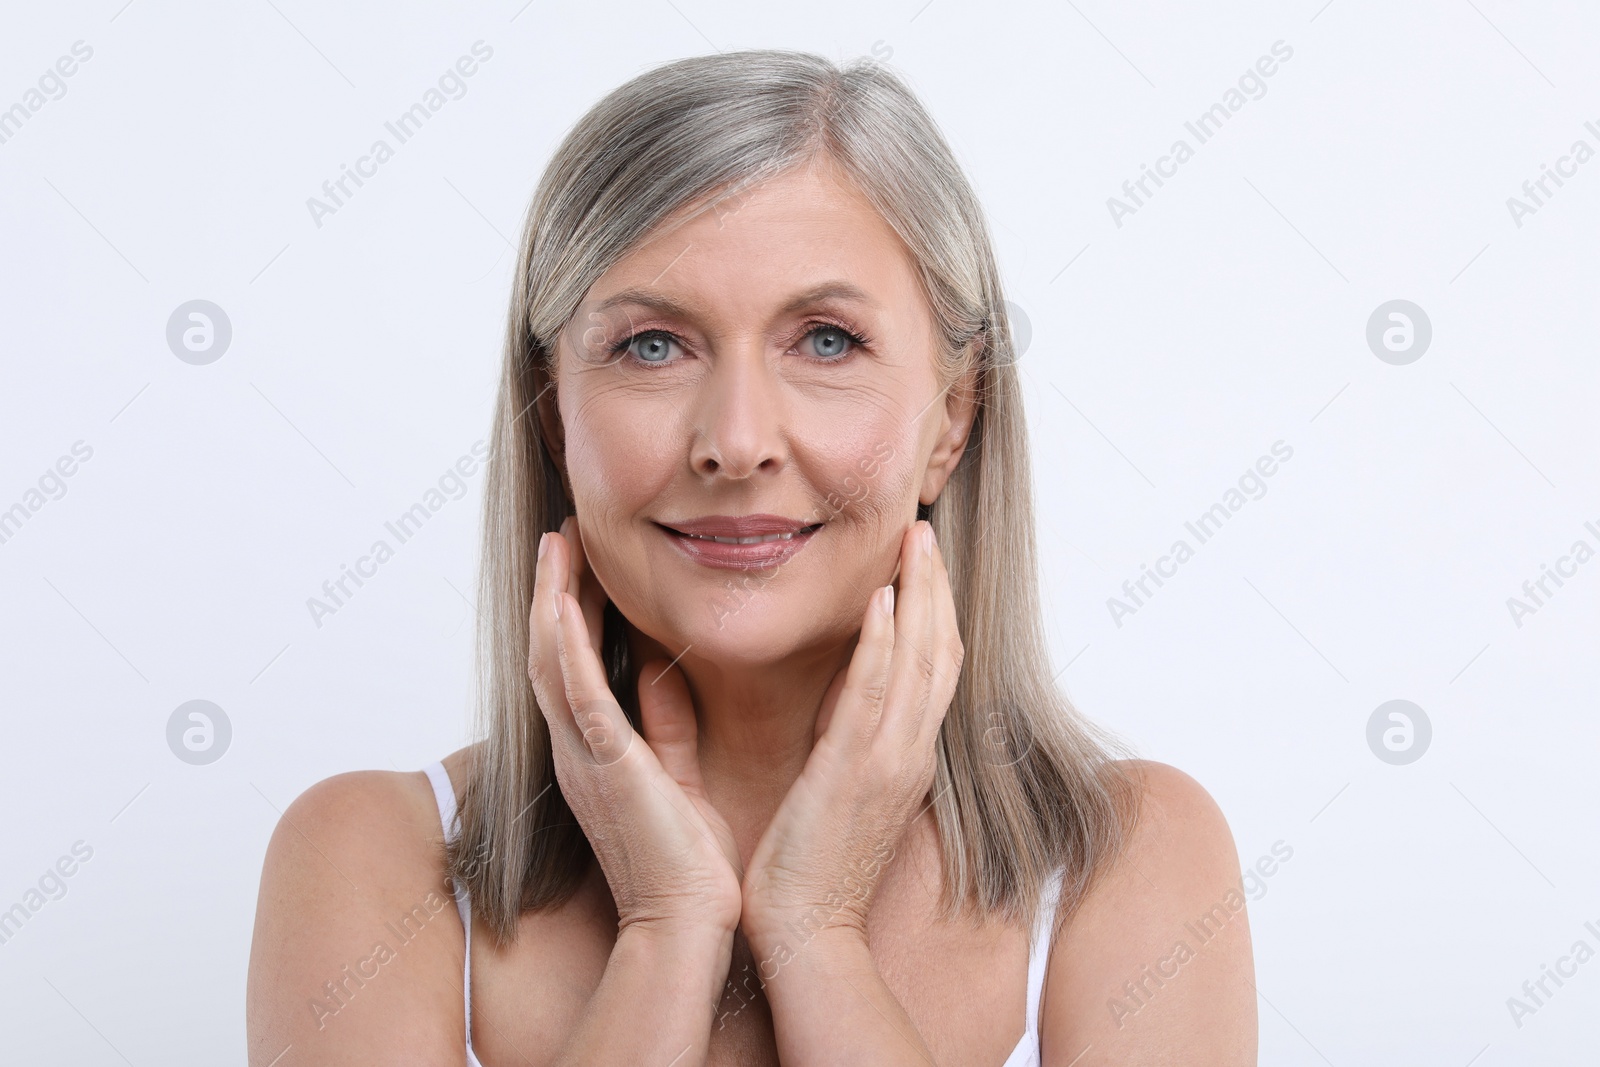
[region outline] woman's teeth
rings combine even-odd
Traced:
[[[794,536],[811,532],[818,527],[813,525],[794,532],[744,537],[730,537],[690,534],[679,532],[681,536],[727,544],[749,544],[791,540]]]
[[[730,537],[722,537],[688,534],[682,535],[696,539],[708,540],[725,544],[749,544],[792,539],[795,533],[782,533],[769,535],[738,538]]]

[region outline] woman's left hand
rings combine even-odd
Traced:
[[[927,521],[916,521],[902,539],[897,598],[892,585],[876,591],[868,603],[860,635],[848,667],[835,675],[820,708],[813,750],[753,852],[744,874],[741,924],[753,948],[769,950],[779,938],[792,949],[826,929],[865,936],[867,910],[883,869],[913,816],[924,806],[936,769],[936,741],[956,687],[964,654],[946,569]]]

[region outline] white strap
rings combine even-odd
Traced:
[[[435,761],[424,768],[432,786],[439,811],[444,837],[447,843],[453,841],[459,833],[455,793],[447,771],[441,761]],[[469,1055],[471,1047],[471,945],[472,925],[469,893],[465,886],[452,877],[450,882],[454,899],[465,933],[463,984],[464,1014]]]
[[[1026,1026],[1028,1035],[1037,1035],[1043,983],[1048,964],[1053,927],[1065,871],[1064,867],[1056,870],[1046,883],[1035,927],[1034,938],[1030,950]]]

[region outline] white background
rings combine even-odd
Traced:
[[[473,574],[480,475],[319,629],[305,606],[488,431],[516,231],[538,177],[561,135],[602,94],[652,65],[687,54],[774,46],[886,58],[908,77],[948,135],[991,215],[1009,294],[1032,326],[1024,358],[1050,631],[1061,682],[1085,713],[1204,783],[1226,811],[1246,866],[1282,841],[1294,851],[1252,905],[1264,1064],[1594,1064],[1600,960],[1589,962],[1519,1027],[1506,1001],[1600,922],[1596,766],[1600,561],[1591,561],[1518,627],[1506,601],[1600,522],[1595,347],[1600,160],[1589,161],[1518,227],[1505,202],[1600,124],[1600,16],[1579,6],[1497,1],[1176,4],[826,3],[772,8],[693,0],[583,5],[496,3],[330,9],[304,0],[108,3],[11,6],[0,41],[0,109],[14,105],[80,39],[94,54],[0,149],[0,510],[14,505],[80,439],[94,454],[0,549],[2,910],[82,839],[94,854],[0,951],[0,1061],[115,1065],[243,1063],[245,971],[262,854],[280,810],[314,781],[350,768],[417,768],[467,742]],[[1280,439],[1294,456],[1143,608],[1117,625],[1105,604]],[[494,55],[336,214],[315,225],[305,204],[481,38]],[[1106,200],[1161,155],[1279,39],[1294,51],[1253,98],[1120,228]],[[164,337],[173,309],[197,297],[224,308],[234,336],[222,359],[202,367],[177,360]],[[1381,362],[1365,342],[1368,316],[1392,298],[1416,302],[1432,321],[1432,345],[1408,366]],[[167,748],[167,718],[192,698],[225,708],[234,736],[220,762],[191,767]],[[1389,699],[1414,700],[1432,722],[1432,745],[1409,766],[1383,763],[1367,745],[1367,719]]]

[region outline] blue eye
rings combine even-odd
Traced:
[[[679,339],[667,330],[649,329],[632,335],[611,346],[610,353],[614,356],[622,355],[637,364],[652,367],[663,367],[674,361],[667,357],[671,346],[680,344]],[[855,348],[867,347],[871,342],[864,336],[831,322],[814,322],[804,337],[813,339],[813,361],[823,363],[843,363]],[[635,342],[646,342],[636,350]]]
[[[839,356],[843,351],[846,343],[860,346],[861,340],[840,327],[825,325],[820,325],[808,334],[809,339],[829,338],[833,344],[826,344],[814,340],[814,346],[820,354],[830,358]]]
[[[662,331],[646,331],[629,338],[614,350],[628,349],[639,362],[653,365],[665,363],[668,348],[673,342],[671,336]],[[652,358],[633,349],[634,342],[641,340],[647,341],[642,351],[654,353],[660,358]]]

